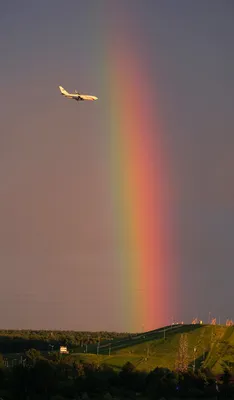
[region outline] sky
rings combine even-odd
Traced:
[[[233,306],[234,210],[234,145],[233,122],[234,86],[233,72],[234,4],[232,0],[145,0],[110,0],[63,1],[59,0],[10,0],[0,3],[0,88],[1,96],[0,119],[0,251],[1,281],[0,300],[1,314],[0,329],[57,329],[126,331],[130,329],[125,319],[118,318],[118,301],[122,295],[118,280],[118,267],[111,233],[114,218],[111,209],[111,196],[110,169],[109,128],[111,120],[109,104],[113,99],[112,87],[116,84],[112,72],[116,41],[121,35],[143,65],[141,86],[150,81],[146,97],[139,94],[139,101],[148,105],[160,116],[161,135],[170,172],[172,229],[176,245],[176,262],[170,257],[171,283],[178,288],[173,298],[166,290],[164,296],[170,300],[164,321],[172,319],[188,322],[195,316],[207,322],[209,313],[225,322],[227,317],[234,318]],[[76,90],[97,96],[99,101],[79,103],[61,97],[57,88],[60,84],[70,91]]]

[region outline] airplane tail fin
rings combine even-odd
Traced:
[[[61,86],[59,86],[59,87],[61,94],[66,95],[68,95],[68,92]]]

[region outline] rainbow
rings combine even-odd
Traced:
[[[138,57],[132,43],[128,43],[126,36],[122,37],[117,33],[116,40],[112,36],[109,43],[110,65],[111,73],[109,77],[110,120],[109,131],[110,135],[109,150],[111,167],[109,177],[112,189],[112,213],[114,220],[114,235],[115,251],[119,274],[117,288],[119,324],[127,331],[138,332],[142,330],[150,330],[170,323],[171,313],[172,289],[174,277],[172,251],[170,205],[168,201],[171,195],[168,190],[169,186],[169,174],[166,168],[168,166],[165,153],[163,149],[163,134],[160,121],[157,115],[157,105],[150,84],[150,80],[145,59]]]

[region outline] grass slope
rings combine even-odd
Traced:
[[[217,374],[222,372],[225,366],[234,367],[234,327],[203,325],[180,325],[181,326],[166,327],[165,330],[161,329],[138,335],[134,339],[126,338],[113,340],[112,342],[101,343],[100,347],[94,346],[87,351],[90,353],[80,353],[75,356],[86,362],[105,363],[118,370],[128,361],[132,363],[139,369],[149,371],[157,367],[166,367],[170,369],[174,369],[178,355],[180,338],[182,333],[187,333],[188,349],[188,362],[191,369],[195,361],[196,368],[203,366],[209,368],[213,373]]]

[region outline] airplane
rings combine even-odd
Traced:
[[[75,89],[75,93],[69,93],[61,86],[59,86],[59,87],[61,94],[70,99],[75,99],[73,100],[80,101],[89,100],[93,101],[99,99],[96,96],[86,95],[78,93]]]

